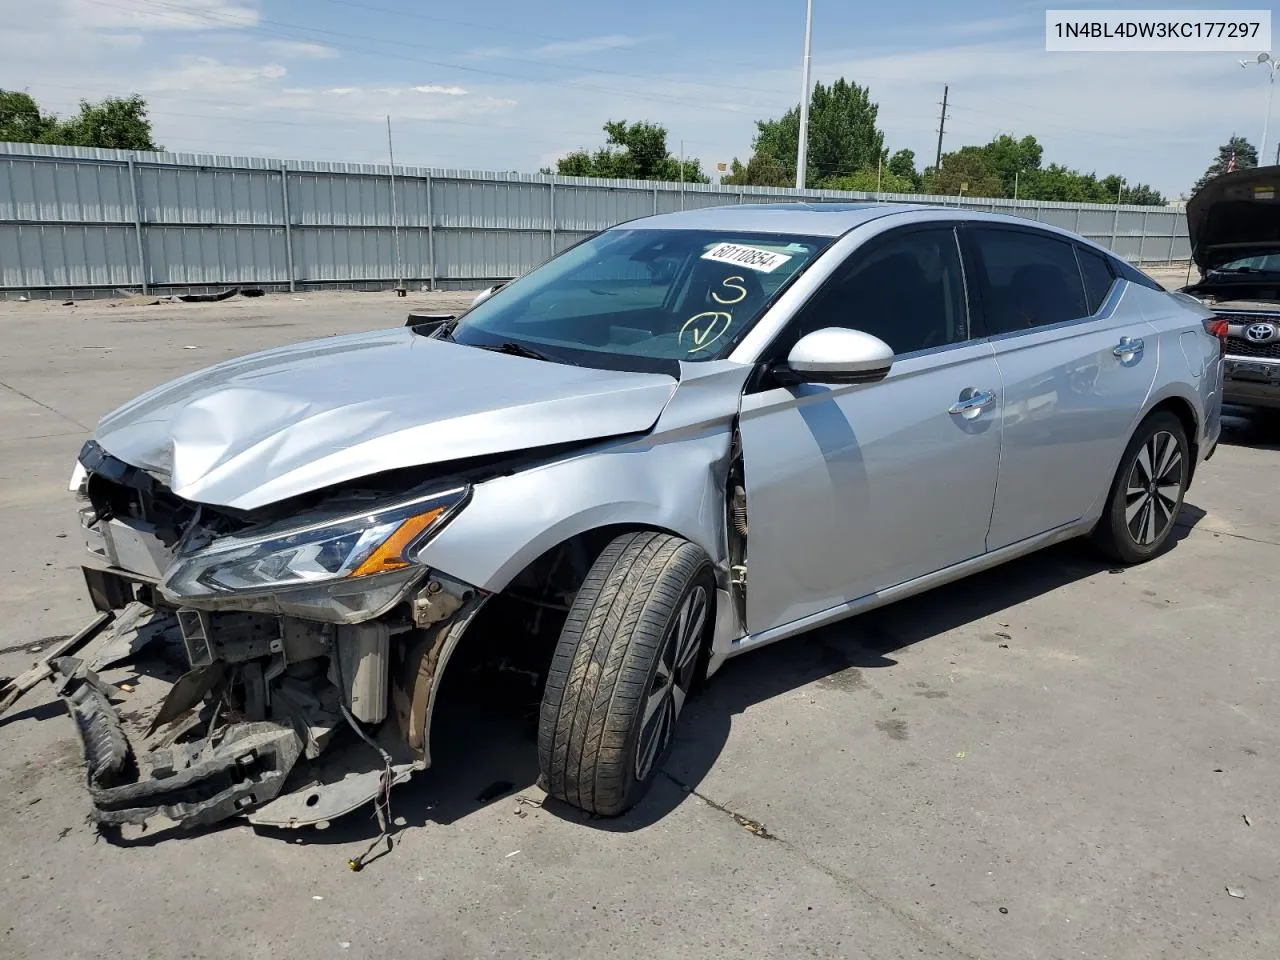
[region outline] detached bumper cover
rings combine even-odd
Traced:
[[[138,762],[110,699],[111,689],[79,660],[67,657],[50,664],[62,678],[59,691],[77,725],[83,746],[94,821],[104,824],[140,824],[159,813],[190,828],[214,823],[250,810],[278,796],[303,749],[302,741],[292,728],[272,722],[230,724],[221,737],[216,734],[199,743],[152,751],[149,755],[151,776],[139,780]]]

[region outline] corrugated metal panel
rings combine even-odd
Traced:
[[[569,230],[596,231],[612,225],[652,214],[654,210],[653,190],[583,188],[575,186],[556,186],[555,197],[557,228]]]
[[[551,192],[549,185],[495,183],[468,181],[457,182],[437,181],[433,183],[432,206],[436,226],[448,227],[470,227],[487,229],[550,230]],[[561,191],[557,191],[556,202],[558,207],[561,201]]]
[[[1122,210],[1117,213],[1116,218],[1115,232],[1117,236],[1142,237],[1147,219],[1145,213],[1124,211]]]
[[[144,235],[149,284],[240,284],[288,282],[283,228],[227,227],[156,227],[150,228]]]
[[[273,225],[283,223],[283,201],[280,175],[266,172],[154,166],[139,166],[136,170],[144,222],[175,224],[250,224]]]
[[[441,230],[437,228],[435,235],[435,246],[437,259],[437,276],[443,278],[503,278],[516,276],[550,257],[550,236],[545,233],[521,233],[506,231]]]
[[[364,176],[319,175],[291,177],[290,205],[294,223],[308,225],[363,226],[388,226],[392,223],[391,206],[391,185],[389,179]]]
[[[874,200],[1000,212],[1072,228],[1133,260],[1157,261],[1188,256],[1184,209],[899,195],[574,178],[464,170],[395,169],[395,220],[402,226],[402,266],[398,271],[394,254],[391,171],[386,165],[273,160],[212,155],[166,154],[0,143],[0,222],[13,220],[0,252],[5,287],[137,285],[139,281],[129,160],[133,160],[151,283],[212,284],[287,282],[282,168],[288,171],[289,200],[298,280],[385,281],[431,274],[427,227],[434,218],[439,278],[458,282],[519,274],[594,231],[654,213],[746,202]],[[78,223],[122,225],[109,230],[79,229]]]
[[[41,287],[131,286],[140,283],[132,228],[113,226],[76,226],[0,224],[0,287],[22,288]]]
[[[314,282],[368,280],[397,280],[394,232],[389,228],[353,230],[318,227],[294,229],[294,261],[298,280]],[[429,256],[426,231],[417,228],[400,230],[401,260],[405,279],[425,279],[428,275]]]
[[[39,162],[0,156],[0,220],[120,222],[132,219],[132,202],[129,189],[127,167],[73,162]]]

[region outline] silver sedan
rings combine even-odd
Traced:
[[[537,755],[548,792],[597,815],[619,815],[642,797],[662,765],[688,694],[728,658],[1075,537],[1088,537],[1114,562],[1144,562],[1167,544],[1189,483],[1218,440],[1222,349],[1209,311],[1078,235],[1022,219],[919,206],[778,204],[720,208],[643,218],[594,235],[446,321],[306,343],[238,359],[157,388],[103,419],[72,477],[92,555],[86,574],[96,606],[165,630],[192,670],[165,702],[161,716],[204,718],[154,757],[131,744],[165,730],[131,731],[106,700],[89,658],[63,657],[64,693],[85,734],[95,817],[104,824],[143,820],[158,812],[192,823],[245,814],[256,823],[296,826],[326,820],[370,798],[383,805],[391,785],[429,764],[431,719],[447,666],[465,653],[518,662],[538,681]]]

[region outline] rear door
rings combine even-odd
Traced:
[[[992,345],[1006,393],[1000,415],[1002,443],[998,481],[986,548],[994,550],[1082,518],[1106,489],[1155,378],[1159,350],[1140,311],[1123,306],[1124,283],[1117,283],[1106,260],[1063,237],[1033,228],[982,224],[965,228],[968,269],[981,303],[981,321]]]

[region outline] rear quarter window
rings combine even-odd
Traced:
[[[1096,314],[1101,308],[1114,282],[1115,278],[1106,256],[1084,247],[1076,246],[1076,253],[1084,285],[1087,304],[1090,314]]]

